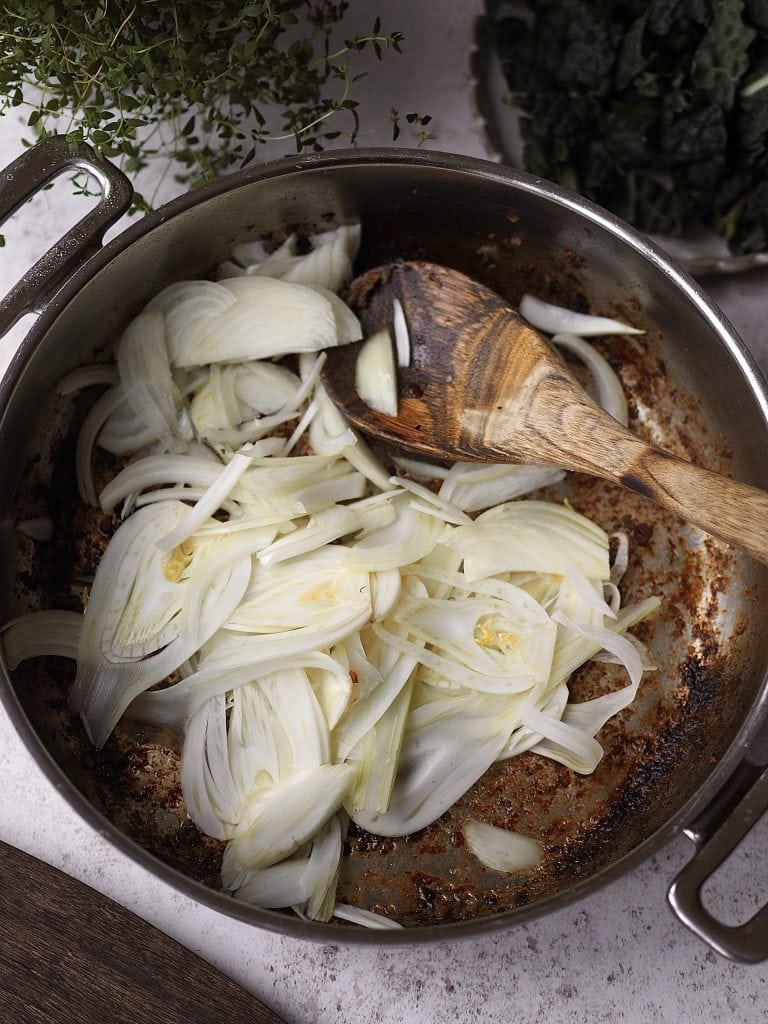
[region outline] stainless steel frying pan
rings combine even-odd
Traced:
[[[106,360],[123,327],[160,288],[174,281],[209,274],[238,241],[320,229],[358,217],[364,225],[360,269],[397,257],[430,259],[471,273],[515,302],[526,289],[554,302],[631,318],[648,328],[644,336],[615,340],[606,350],[628,390],[633,428],[673,451],[757,486],[768,487],[768,393],[754,363],[728,323],[692,280],[635,231],[582,199],[545,182],[489,163],[437,153],[402,150],[364,150],[286,160],[237,174],[173,201],[101,247],[104,231],[124,212],[132,193],[123,175],[85,151],[72,155],[64,141],[54,138],[27,152],[0,178],[0,221],[57,174],[75,165],[96,177],[103,192],[99,206],[52,249],[0,304],[0,335],[26,311],[40,314],[0,386],[0,620],[35,607],[82,607],[85,583],[114,524],[80,507],[74,488],[73,437],[93,395],[71,402],[56,396],[56,383],[65,373],[93,360]],[[701,885],[768,805],[768,774],[745,753],[765,714],[768,659],[768,570],[627,492],[577,475],[547,496],[568,499],[611,531],[621,528],[631,539],[631,568],[625,580],[626,599],[658,593],[664,608],[641,628],[659,669],[645,676],[637,701],[599,734],[607,753],[594,775],[585,778],[531,753],[500,763],[436,825],[398,841],[350,832],[340,885],[342,900],[389,913],[408,926],[403,932],[372,933],[343,925],[315,925],[285,914],[249,908],[216,890],[221,844],[202,836],[185,815],[179,784],[178,738],[124,727],[101,752],[94,751],[65,707],[71,667],[64,661],[40,658],[0,681],[3,704],[33,755],[79,813],[138,862],[198,901],[258,926],[318,941],[414,943],[493,932],[543,914],[599,888],[649,855],[682,829],[694,840],[693,858],[669,892],[674,911],[720,953],[745,962],[768,958],[768,910],[738,929],[714,921],[701,902]],[[546,847],[543,866],[523,881],[486,870],[472,858],[461,840],[461,821],[467,814],[539,835]],[[572,680],[577,700],[618,679],[612,666],[589,665]],[[35,544],[13,529],[18,519],[51,514],[55,537],[49,545]]]

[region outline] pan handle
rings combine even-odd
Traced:
[[[757,963],[768,959],[768,905],[762,907],[750,920],[739,926],[725,925],[705,909],[701,899],[702,886],[738,845],[768,808],[768,766],[759,766],[745,760],[738,767],[726,784],[685,832],[696,845],[694,855],[681,871],[669,889],[668,896],[672,909],[681,921],[721,955],[740,963]]]
[[[69,171],[82,171],[97,180],[100,190],[100,201],[40,258],[0,301],[0,339],[25,313],[38,312],[66,279],[100,246],[106,230],[127,211],[133,196],[132,186],[124,174],[111,164],[97,157],[91,148],[83,145],[73,151],[65,136],[50,136],[26,151],[0,173],[0,224],[4,223],[25,202],[60,174]]]

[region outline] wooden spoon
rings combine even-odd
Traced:
[[[464,460],[548,464],[612,480],[657,502],[704,530],[744,549],[763,561],[768,561],[768,493],[695,466],[633,435],[600,408],[588,396],[547,341],[494,292],[455,270],[424,262],[402,262],[371,270],[352,281],[347,300],[360,316],[367,334],[392,321],[393,300],[398,297],[404,308],[411,341],[411,365],[399,371],[399,408],[397,418],[372,410],[358,397],[355,385],[355,366],[359,344],[329,349],[322,379],[329,396],[355,426],[381,440],[431,456]]]
[[[143,920],[91,888],[31,856],[0,842],[0,1020],[5,1024],[108,1024],[125,1021],[134,1024],[210,1024],[215,1021],[283,1024],[280,1017],[210,965]]]

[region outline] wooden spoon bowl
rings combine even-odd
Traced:
[[[364,433],[406,449],[441,459],[546,464],[586,473],[614,481],[670,509],[703,530],[741,547],[768,563],[768,493],[698,467],[633,435],[592,401],[544,337],[522,319],[499,295],[456,270],[425,262],[401,262],[368,271],[352,282],[346,299],[361,318],[366,334],[392,322],[394,298],[403,303],[411,344],[411,364],[399,371],[399,404],[397,418],[373,410],[360,399],[355,388],[355,366],[360,344],[331,349],[322,374],[327,393],[348,419]]]

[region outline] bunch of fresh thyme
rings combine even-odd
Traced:
[[[179,184],[197,184],[253,162],[260,143],[292,136],[298,149],[321,150],[323,143],[344,133],[352,144],[361,128],[352,88],[363,75],[352,73],[351,58],[358,51],[371,48],[379,60],[385,51],[400,51],[402,32],[382,33],[378,17],[369,34],[345,39],[335,49],[331,44],[350,4],[325,0],[120,0],[6,0],[0,7],[0,114],[27,103],[32,106],[27,123],[38,137],[64,130],[73,147],[87,141],[99,155],[116,160],[127,173],[135,173],[160,156],[174,163]],[[428,117],[391,111],[393,139],[399,134],[401,119],[413,126],[422,142]],[[135,207],[148,209],[148,201],[138,194]]]

